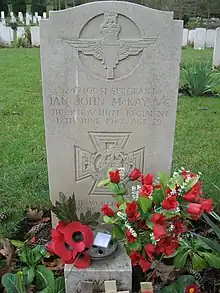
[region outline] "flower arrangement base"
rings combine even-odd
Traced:
[[[104,282],[110,280],[116,280],[117,286],[118,291],[132,291],[132,268],[130,259],[127,254],[122,244],[120,244],[116,252],[110,257],[101,261],[93,261],[89,267],[85,269],[78,269],[71,265],[65,265],[64,272],[66,283],[66,293],[84,293],[82,285],[83,281],[89,281],[93,283],[93,292],[96,293],[101,292],[105,292]]]

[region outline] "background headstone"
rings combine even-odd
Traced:
[[[29,26],[30,24],[30,17],[29,13],[26,13],[26,25]]]
[[[46,12],[43,12],[43,19],[46,19],[47,17],[47,16]]]
[[[22,37],[23,36],[25,32],[24,27],[20,27],[20,25],[17,29],[17,37]]]
[[[31,38],[32,46],[40,46],[40,41],[39,28],[38,26],[35,26],[31,27]]]
[[[206,29],[204,28],[197,28],[195,29],[194,44],[194,49],[203,49],[205,48],[206,34]]]
[[[188,42],[188,38],[189,30],[187,29],[183,29],[183,36],[182,45],[183,47],[187,46]]]
[[[159,171],[170,172],[172,160],[179,78],[179,68],[182,40],[182,21],[173,20],[173,13],[154,10],[131,3],[112,1],[90,3],[70,9],[57,12],[50,12],[50,18],[46,20],[41,20],[40,26],[41,38],[41,58],[47,153],[49,176],[50,194],[52,201],[57,200],[61,191],[68,196],[75,192],[78,211],[85,212],[88,208],[94,211],[99,211],[104,202],[114,205],[111,193],[106,189],[97,187],[100,173],[110,167],[124,167],[128,171],[135,166],[143,171],[155,173]]]
[[[1,11],[1,20],[3,20],[5,18],[4,11]]]
[[[33,16],[33,24],[36,24],[37,23],[37,19],[36,16]]]
[[[189,30],[188,41],[190,44],[193,44],[194,42],[195,30]]]
[[[220,28],[219,26],[216,30],[215,42],[214,47],[213,62],[213,66],[215,67],[219,67],[220,65]]]
[[[205,43],[206,48],[212,48],[214,47],[215,37],[216,31],[213,29],[209,29],[208,31],[207,29],[206,36],[206,45]]]

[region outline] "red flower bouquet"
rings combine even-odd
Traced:
[[[204,212],[212,212],[212,198],[206,199],[201,197],[202,193],[202,184],[200,181],[200,175],[192,173],[183,169],[175,172],[170,179],[164,174],[160,174],[158,180],[154,180],[153,174],[143,175],[136,167],[131,173],[126,176],[121,170],[110,171],[108,178],[100,182],[99,186],[105,186],[109,188],[111,192],[115,194],[116,204],[116,208],[113,210],[105,204],[102,209],[104,216],[104,222],[114,224],[113,234],[117,238],[123,240],[131,259],[133,266],[140,265],[143,271],[147,271],[151,266],[152,261],[160,258],[164,256],[170,256],[179,248],[181,239],[183,235],[187,230],[189,220],[198,220]],[[133,186],[131,188],[131,182],[133,182]]]

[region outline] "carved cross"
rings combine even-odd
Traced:
[[[105,289],[105,293],[129,293],[129,291],[117,291],[116,281],[114,280],[110,281],[105,281],[104,283]]]

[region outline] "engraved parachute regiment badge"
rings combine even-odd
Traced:
[[[156,42],[157,38],[150,38],[128,39],[119,39],[119,34],[121,30],[121,25],[117,23],[118,14],[111,12],[104,12],[104,23],[100,27],[100,31],[101,37],[97,39],[81,38],[76,39],[72,38],[63,38],[64,41],[75,48],[77,50],[85,55],[90,55],[94,57],[102,62],[106,71],[106,75],[107,79],[114,79],[114,70],[119,62],[120,61],[127,58],[129,56],[133,56],[137,55],[152,44]]]

